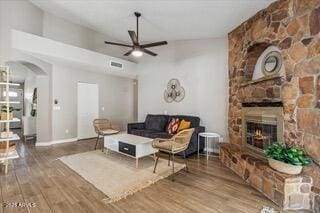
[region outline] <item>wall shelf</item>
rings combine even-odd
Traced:
[[[270,80],[277,79],[284,77],[285,76],[278,75],[278,74],[276,75],[272,75],[263,77],[258,79],[247,81],[241,84],[240,83],[240,87],[244,87],[249,85],[254,84],[261,82]]]
[[[15,86],[20,86],[20,84],[18,83],[12,83],[0,82],[0,85],[4,85]]]
[[[6,160],[19,158],[19,156],[16,150],[12,151],[14,152],[6,153],[1,153],[0,156],[0,162],[2,162]]]
[[[1,123],[11,122],[9,123],[13,122],[20,122],[20,119],[16,118],[11,119],[13,120],[0,120],[0,124]]]
[[[6,103],[13,104],[20,104],[20,102],[18,101],[8,101],[10,102],[4,101],[0,101],[0,104],[8,104]]]
[[[9,141],[21,140],[20,139],[20,138],[17,134],[13,134],[12,137],[6,138],[1,138],[0,136],[0,142]]]

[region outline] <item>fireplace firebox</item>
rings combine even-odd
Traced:
[[[242,135],[243,145],[251,149],[262,153],[264,149],[273,143],[279,141],[283,141],[283,109],[282,105],[278,104],[273,104],[267,103],[263,104],[259,103],[260,104],[245,103],[247,104],[243,104],[242,113]]]

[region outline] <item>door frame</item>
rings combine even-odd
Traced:
[[[96,85],[97,87],[97,111],[98,117],[100,116],[99,107],[99,100],[100,102],[99,95],[99,84],[97,83],[88,82],[82,81],[78,81],[77,84],[77,140],[83,140],[93,138],[95,137],[83,138],[79,138],[79,105],[78,107],[79,103],[79,84],[85,84]]]

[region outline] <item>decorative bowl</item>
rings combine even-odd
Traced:
[[[287,174],[289,174],[296,175],[301,173],[303,167],[301,166],[293,165],[282,162],[274,159],[268,158],[268,162],[270,167],[277,171]]]

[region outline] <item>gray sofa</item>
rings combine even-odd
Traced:
[[[154,138],[169,138],[173,136],[166,132],[166,128],[172,117],[186,120],[191,122],[191,128],[194,128],[195,130],[193,134],[188,148],[186,151],[186,155],[188,156],[196,152],[197,152],[197,146],[198,134],[205,131],[205,127],[200,126],[200,118],[195,116],[179,115],[154,115],[150,114],[146,116],[145,122],[135,123],[129,123],[127,128],[128,134],[132,134],[145,137]],[[201,140],[199,150],[203,150],[204,146],[203,142]],[[182,153],[179,154],[182,155]]]

